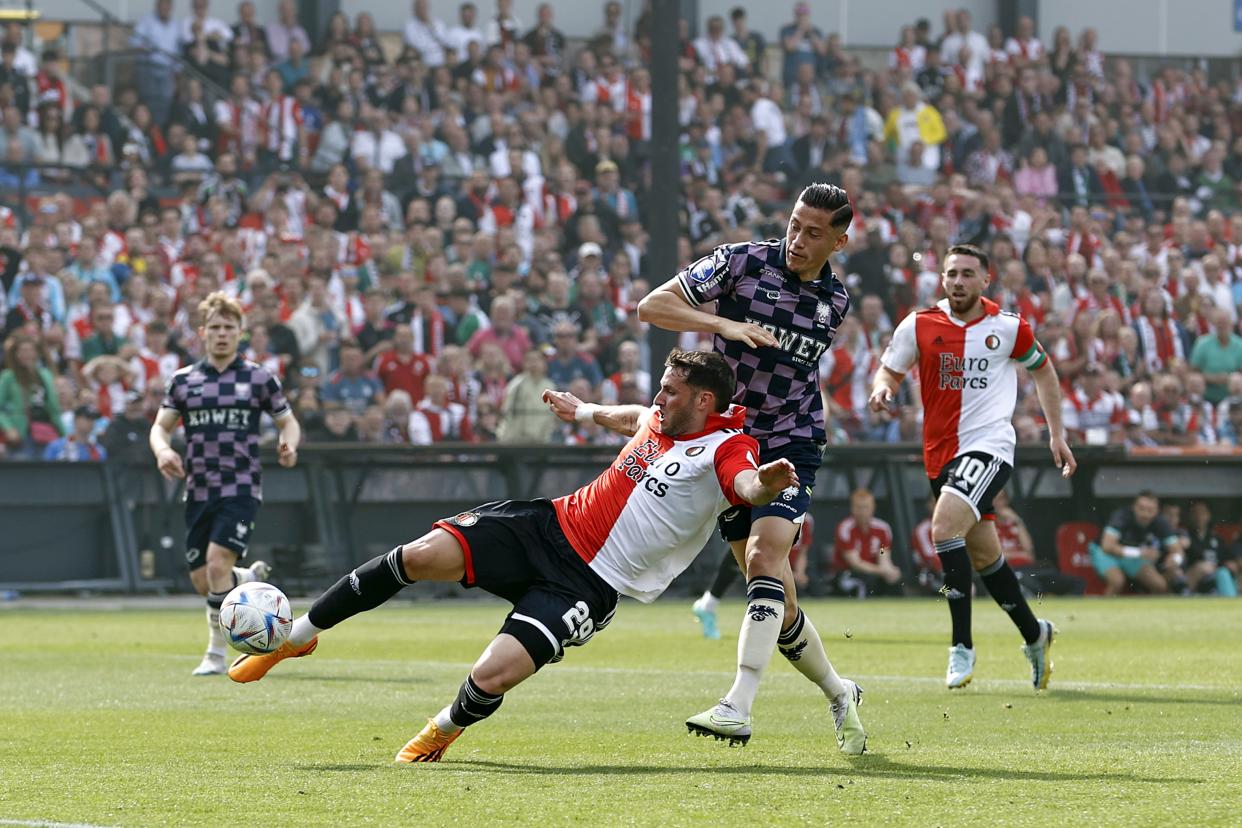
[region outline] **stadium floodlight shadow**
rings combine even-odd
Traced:
[[[614,765],[544,766],[528,763],[519,764],[475,759],[451,762],[452,766],[517,775],[587,776],[640,775],[739,774],[769,776],[811,776],[821,779],[832,777],[927,780],[994,779],[1008,781],[1054,782],[1090,781],[1157,784],[1164,785],[1173,782],[1191,784],[1204,783],[1202,778],[1151,776],[1111,772],[1091,773],[986,767],[974,767],[909,764],[892,761],[881,753],[869,752],[860,757],[851,757],[849,763],[826,766],[800,766],[749,764],[729,767],[714,766],[710,768],[658,765]]]

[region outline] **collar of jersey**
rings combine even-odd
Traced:
[[[779,245],[780,267],[787,280],[791,280],[800,285],[806,285],[817,289],[828,289],[833,275],[830,261],[826,261],[816,279],[804,283],[797,274],[787,267],[787,239],[781,238]]]
[[[217,374],[224,373],[217,370],[210,362],[209,358],[203,357],[198,363],[198,367],[202,370]],[[233,361],[226,366],[225,371],[232,369],[239,366],[243,362],[243,358],[239,352]]]
[[[981,298],[984,310],[984,314],[969,322],[964,322],[953,315],[947,298],[943,298],[935,304],[953,324],[963,328],[971,327],[989,317],[1000,314],[1000,307],[996,304],[986,298]]]
[[[708,416],[704,429],[695,433],[680,435],[669,438],[677,441],[686,441],[696,439],[716,431],[729,428],[740,429],[744,426],[746,410],[743,406],[733,404],[723,413],[713,413]],[[651,430],[661,435],[662,413],[656,408],[651,421]]]

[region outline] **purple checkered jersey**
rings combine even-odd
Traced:
[[[851,305],[846,289],[827,266],[816,281],[803,282],[785,266],[785,239],[723,245],[677,274],[683,293],[693,307],[715,299],[718,315],[731,320],[756,324],[768,330],[779,340],[779,347],[754,347],[716,335],[713,349],[725,357],[735,371],[738,385],[732,401],[747,408],[746,432],[768,447],[775,448],[801,438],[823,443],[826,438],[818,374],[818,361],[831,345],[837,329]]]
[[[220,373],[205,359],[180,369],[170,378],[162,407],[176,411],[181,416],[187,439],[186,466],[187,477],[186,498],[193,501],[204,501],[228,497],[249,496],[261,500],[261,468],[259,458],[259,436],[261,413],[266,412],[275,418],[291,411],[279,381],[262,366],[238,357]]]

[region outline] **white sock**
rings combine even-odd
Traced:
[[[304,615],[294,620],[288,641],[295,646],[302,646],[308,643],[317,635],[324,630],[315,626],[310,621],[308,615]]]
[[[450,712],[452,705],[448,705],[439,712],[433,719],[438,729],[445,734],[452,734],[464,729],[451,719]]]
[[[707,612],[715,612],[719,603],[719,599],[708,590],[695,603],[696,608],[700,609]]]
[[[226,654],[227,648],[227,644],[224,632],[219,622],[219,610],[211,608],[207,608],[207,619],[209,626],[209,640],[207,651],[210,654],[222,656]]]
[[[797,616],[789,629],[782,633],[778,641],[778,648],[794,668],[822,690],[830,701],[846,692],[845,686],[826,655],[822,640],[810,620],[800,607]]]
[[[235,585],[257,581],[257,576],[250,568],[233,567],[232,570]]]
[[[738,668],[734,684],[724,699],[743,717],[749,716],[762,674],[770,660],[780,634],[784,613],[784,589],[780,578],[757,576],[747,582],[748,605],[741,629],[738,648]]]

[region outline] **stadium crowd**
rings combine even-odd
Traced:
[[[649,272],[644,224],[651,187],[651,12],[625,27],[620,2],[605,2],[597,34],[571,44],[544,3],[533,22],[517,20],[504,0],[491,20],[464,2],[455,21],[435,19],[420,0],[400,35],[377,33],[370,15],[335,16],[322,35],[300,27],[292,0],[281,0],[278,23],[259,25],[249,0],[226,23],[208,0],[157,0],[132,35],[144,54],[132,81],[71,94],[59,48],[48,43],[36,60],[14,24],[0,43],[0,188],[32,191],[28,204],[0,205],[0,266],[4,369],[0,376],[0,451],[7,457],[88,460],[119,452],[146,458],[145,431],[172,371],[200,357],[195,306],[217,288],[237,295],[247,309],[247,356],[281,375],[311,442],[608,442],[602,429],[556,423],[538,399],[545,386],[569,389],[588,402],[646,402],[650,397],[649,352],[636,302],[672,274]],[[866,410],[867,386],[894,326],[911,309],[937,300],[939,263],[953,241],[981,244],[993,259],[992,299],[1030,319],[1066,384],[1068,424],[1075,443],[1149,445],[1238,444],[1242,429],[1242,210],[1242,79],[1216,82],[1174,64],[1141,78],[1126,60],[1101,54],[1091,29],[1041,42],[1025,17],[1014,32],[977,31],[965,10],[901,26],[886,65],[871,66],[799,2],[774,45],[749,28],[745,9],[706,20],[696,38],[683,22],[678,82],[683,188],[679,261],[686,264],[722,243],[783,234],[790,199],[808,181],[836,182],[852,195],[856,218],[835,268],[851,289],[854,305],[822,367],[833,442],[920,440],[918,394],[908,391],[895,418]],[[1021,441],[1041,440],[1039,406],[1027,387],[1014,420]],[[69,186],[94,186],[107,196],[74,199]]]

